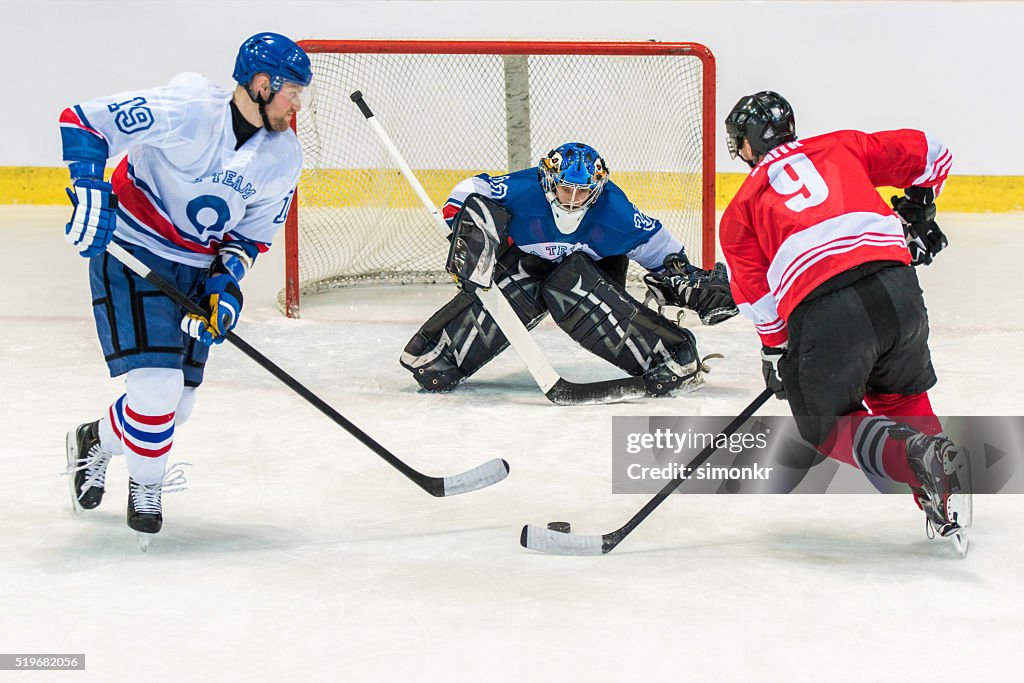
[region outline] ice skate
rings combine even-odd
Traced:
[[[660,365],[652,367],[643,375],[648,395],[654,397],[674,395],[679,392],[690,393],[701,389],[706,385],[705,375],[710,372],[710,368],[705,361],[725,357],[720,354],[709,354],[698,362],[684,365],[672,359],[668,359]]]
[[[921,487],[912,487],[916,500],[926,515],[926,533],[930,538],[936,535],[950,540],[961,555],[966,555],[969,544],[966,532],[972,522],[971,478],[969,452],[948,439],[917,434],[908,438],[906,443],[908,462],[912,470],[922,483]]]
[[[684,364],[674,358],[666,357],[663,362],[648,369],[643,376],[648,395],[654,397],[669,396],[678,391],[689,393],[701,389],[705,384],[704,376],[709,368],[701,360],[694,360]],[[713,355],[706,358],[717,357]]]
[[[137,532],[139,545],[143,552],[147,551],[153,537],[161,531],[163,522],[162,509],[162,493],[166,492],[171,493],[187,489],[183,468],[189,463],[180,463],[169,469],[162,481],[152,484],[143,484],[130,479],[127,513],[127,525]]]
[[[84,510],[96,508],[101,503],[105,490],[105,477],[108,465],[113,454],[101,449],[97,421],[80,425],[66,434],[66,448],[67,468],[65,473],[69,475],[70,490],[73,508],[75,514],[81,514]]]

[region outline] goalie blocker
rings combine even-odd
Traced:
[[[609,257],[596,263],[582,252],[573,254],[557,265],[507,244],[505,229],[509,216],[506,209],[479,195],[470,195],[453,221],[452,245],[446,267],[463,289],[421,327],[404,349],[400,362],[425,390],[448,391],[482,367],[508,346],[508,341],[472,291],[495,283],[501,289],[525,326],[531,330],[551,311],[557,324],[586,349],[635,376],[643,376],[649,395],[664,395],[681,386],[701,381],[694,335],[640,304],[626,293],[624,285],[628,260],[625,256]]]
[[[464,291],[472,292],[476,287],[487,288],[491,287],[498,249],[508,241],[506,227],[510,219],[510,214],[504,207],[479,194],[468,195],[453,222],[453,231],[450,237],[451,244],[445,267]]]

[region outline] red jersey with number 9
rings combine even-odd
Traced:
[[[876,187],[932,187],[938,197],[949,171],[953,157],[942,143],[920,131],[907,129],[873,133],[845,130],[784,144],[772,150],[751,172],[724,213],[720,226],[720,244],[729,269],[732,293],[741,313],[753,320],[765,346],[780,346],[787,341],[786,320],[794,308],[817,286],[843,271],[871,261],[894,261],[909,264],[910,258],[901,221],[879,194]]]

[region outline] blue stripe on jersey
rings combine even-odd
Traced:
[[[139,178],[136,174],[133,164],[127,162],[127,168],[128,176],[137,187],[150,197],[155,206],[168,218],[168,222],[171,222],[167,211],[164,204],[160,198],[145,181]]]
[[[224,236],[233,238],[233,242],[244,244],[243,248],[247,254],[254,260],[260,253],[257,245],[262,244],[269,248],[272,244],[268,242],[263,242],[243,235],[235,231],[228,231]],[[228,242],[226,239],[221,242]]]
[[[98,130],[91,123],[83,110],[80,105],[74,105],[73,109],[78,116],[80,121],[88,128],[95,130]]]
[[[453,198],[449,198],[446,203],[442,209],[442,214],[444,207],[451,206],[455,207],[460,211],[464,203]],[[455,215],[454,213],[450,218],[443,218],[443,219],[450,229],[452,228],[455,217],[457,215],[457,211]]]
[[[209,257],[213,255],[202,252],[196,252],[182,247],[163,237],[147,226],[141,225],[137,222],[122,209],[118,207],[117,216],[122,223],[123,227],[144,237],[154,240],[167,249],[194,257]],[[195,241],[191,237],[188,239]]]

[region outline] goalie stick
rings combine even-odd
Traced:
[[[545,356],[498,287],[476,290],[479,299],[525,364],[531,375],[549,400],[558,405],[577,405],[603,403],[646,397],[647,391],[642,377],[632,377],[588,383],[573,383],[562,378],[547,360]],[[359,91],[355,91],[350,96],[377,135],[424,206],[429,212],[442,236],[448,237],[449,228],[384,128],[377,120]]]
[[[579,535],[531,525],[523,526],[519,543],[525,548],[551,554],[566,555],[600,555],[609,553],[682,484],[686,480],[678,477],[671,481],[619,529],[602,535]],[[735,418],[722,430],[721,435],[728,436],[732,434],[758,410],[773,394],[773,390],[765,389]],[[707,461],[717,449],[717,439],[702,450],[682,471],[693,471]]]
[[[394,455],[328,404],[232,331],[228,331],[225,336],[229,342],[277,378],[422,489],[436,497],[445,497],[473,491],[497,483],[508,476],[509,464],[504,459],[493,459],[463,473],[447,477],[434,477],[419,472]],[[115,242],[110,242],[106,248],[107,252],[189,312],[204,317],[206,313],[201,307],[178,290],[172,284],[150,269],[132,254]]]

